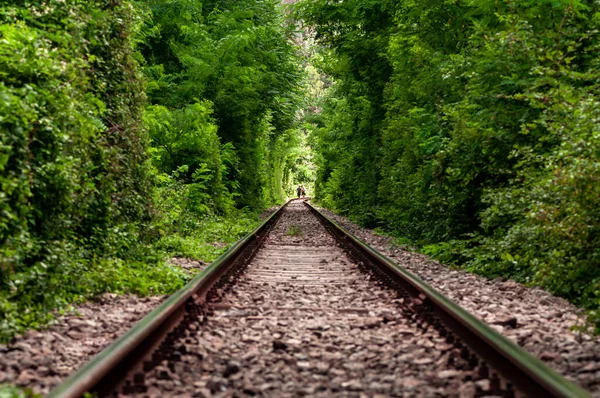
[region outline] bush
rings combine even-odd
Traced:
[[[72,301],[107,289],[120,290],[123,285],[114,275],[127,269],[123,261],[144,251],[142,231],[151,218],[147,154],[147,137],[140,120],[144,98],[133,49],[133,36],[139,23],[137,15],[130,2],[31,0],[0,7],[0,139],[0,297],[2,312],[1,338],[38,325],[52,316],[52,311]],[[148,272],[165,272],[161,267],[150,266]],[[159,290],[166,291],[173,287],[168,283]]]
[[[417,243],[429,253],[488,276],[502,276],[545,288],[593,311],[600,307],[600,273],[597,236],[600,223],[598,216],[598,123],[600,68],[600,4],[586,0],[530,1],[455,1],[436,4],[427,1],[351,0],[336,3],[325,0],[302,0],[296,10],[307,23],[313,25],[322,52],[321,71],[334,81],[320,104],[324,112],[314,118],[313,136],[319,168],[316,184],[318,200],[368,227],[376,226]]]

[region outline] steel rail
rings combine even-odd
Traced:
[[[87,393],[100,396],[107,395],[123,381],[130,370],[138,366],[151,355],[152,351],[157,348],[167,335],[181,320],[186,312],[186,304],[191,300],[197,303],[203,301],[211,287],[235,264],[246,259],[248,250],[260,247],[264,239],[281,214],[288,202],[261,224],[237,243],[200,273],[181,289],[173,294],[155,309],[139,321],[136,325],[98,354],[76,372],[49,393],[48,398],[73,398],[80,397]]]
[[[435,325],[440,329],[446,329],[452,333],[477,356],[512,384],[518,391],[535,398],[547,397],[566,398],[590,398],[590,394],[555,371],[514,343],[497,332],[429,285],[420,278],[376,251],[315,208],[312,204],[305,202],[308,207],[322,222],[325,227],[349,253],[356,260],[376,267],[410,295],[418,308],[417,313],[424,312],[426,321]]]
[[[431,287],[418,277],[391,261],[344,229],[309,203],[305,202],[308,207],[321,221],[326,228],[359,264],[373,266],[395,286],[400,288],[409,296],[415,312],[427,322],[445,333],[450,333],[450,339],[456,336],[463,345],[512,384],[518,391],[533,397],[590,398],[590,394],[560,375]],[[284,206],[231,248],[180,290],[172,295],[131,329],[95,357],[51,392],[47,397],[79,397],[88,392],[101,396],[107,395],[119,385],[130,371],[143,363],[183,318],[187,311],[186,303],[203,303],[209,290],[235,265],[252,258],[281,214]]]

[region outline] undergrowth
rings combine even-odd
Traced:
[[[0,398],[39,398],[43,397],[39,394],[35,394],[31,389],[22,389],[18,387],[11,385],[6,384],[4,385],[0,385]]]
[[[211,262],[226,251],[229,247],[254,229],[260,222],[258,215],[254,213],[244,212],[240,211],[237,215],[228,217],[224,216],[211,216],[201,220],[195,221],[195,227],[186,231],[182,231],[167,235],[161,238],[156,245],[156,248],[167,254],[171,257],[183,257],[206,262]]]
[[[286,233],[288,236],[301,237],[303,236],[303,234],[300,226],[295,224],[292,224],[288,229]]]
[[[256,213],[239,211],[233,216],[209,216],[202,219],[188,221],[186,230],[163,233],[154,245],[136,249],[135,258],[142,259],[137,261],[114,258],[85,258],[81,252],[67,245],[54,252],[56,262],[37,266],[34,271],[16,275],[12,280],[12,289],[0,291],[0,312],[4,315],[0,321],[0,342],[6,342],[13,336],[29,329],[39,329],[71,309],[73,305],[105,292],[145,296],[169,294],[182,287],[191,278],[181,268],[168,264],[168,259],[172,257],[185,257],[210,263],[227,250],[230,246],[248,233],[261,222]]]
[[[90,259],[80,258],[66,250],[57,254],[60,258],[53,267],[38,266],[34,272],[21,273],[11,280],[11,289],[0,291],[0,311],[3,315],[0,321],[0,342],[6,342],[13,336],[29,329],[39,329],[75,305],[95,296],[107,292],[123,294],[128,293],[144,296],[168,294],[183,286],[187,277],[181,269],[171,266],[162,258],[155,255],[143,261],[127,261],[116,258],[94,258]]]

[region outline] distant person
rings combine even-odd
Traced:
[[[303,190],[302,186],[299,185],[297,188],[297,197],[300,198],[302,194]]]
[[[302,186],[301,188],[301,192],[302,198],[305,198],[306,192],[305,188]]]

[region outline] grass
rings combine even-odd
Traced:
[[[44,268],[39,272],[28,274],[24,273],[15,275],[11,282],[14,289],[0,291],[0,311],[3,315],[0,319],[0,343],[6,343],[13,337],[31,329],[41,329],[57,317],[71,311],[74,305],[106,292],[122,294],[129,293],[144,296],[168,294],[182,287],[189,278],[182,269],[170,265],[159,257],[155,256],[138,261],[127,261],[117,258],[108,258],[78,259],[72,255],[59,258],[56,266]]]
[[[6,384],[2,384],[4,385],[0,385],[0,398],[41,398],[41,395],[35,394],[29,389],[22,389],[18,387],[12,385]]]
[[[301,228],[299,225],[293,224],[288,229],[285,235],[297,237],[302,237],[303,235],[303,233]]]
[[[229,247],[241,239],[259,225],[261,221],[256,214],[240,212],[240,213],[230,217],[212,217],[202,220],[197,221],[195,226],[182,231],[166,235],[154,246],[168,257],[184,257],[209,263],[213,261],[226,251]]]

